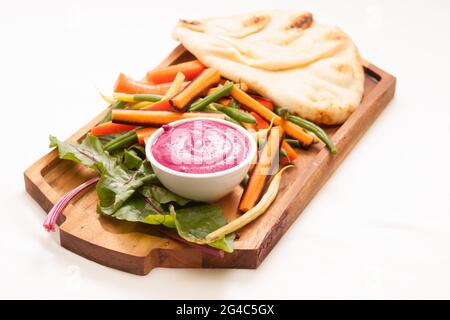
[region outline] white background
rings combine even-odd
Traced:
[[[450,298],[450,161],[449,157],[450,119],[450,84],[448,78],[450,63],[450,1],[194,1],[41,1],[2,1],[0,5],[0,144],[1,152],[0,205],[0,298],[146,298],[153,299],[188,298]],[[244,12],[265,8],[307,9],[313,12],[317,20],[339,25],[351,35],[365,58],[399,77],[396,97],[257,270],[219,270],[155,269],[148,276],[140,277],[110,269],[84,259],[60,247],[57,233],[49,235],[41,227],[45,212],[24,192],[22,172],[48,150],[48,134],[66,138],[105,107],[95,88],[109,93],[119,71],[138,79],[164,58],[176,44],[169,35],[178,18],[198,18]]]

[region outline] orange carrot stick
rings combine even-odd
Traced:
[[[110,122],[107,122],[100,124],[95,127],[91,129],[91,134],[95,136],[99,136],[111,134],[119,133],[132,130],[136,128],[134,125],[120,124]]]
[[[153,84],[157,84],[166,82],[170,82],[174,80],[178,72],[182,72],[186,77],[187,81],[193,79],[199,75],[206,67],[198,60],[191,61],[169,66],[168,67],[158,68],[148,72],[146,76],[148,82]]]
[[[257,130],[259,130],[266,129],[270,127],[269,123],[258,114],[254,112],[250,112],[250,113],[256,120],[256,124]]]
[[[112,121],[115,123],[122,123],[135,125],[152,126],[158,126],[179,120],[186,119],[202,117],[211,118],[224,119],[224,113],[191,112],[181,113],[178,112],[164,111],[132,110],[128,109],[112,109]]]
[[[233,98],[235,99],[248,109],[257,113],[269,122],[273,120],[275,125],[281,122],[281,117],[271,111],[245,92],[237,87],[238,86],[233,86],[230,92]]]
[[[162,91],[167,91],[170,85],[165,88],[164,89],[162,85],[160,86],[151,85],[142,83],[134,80],[121,73],[120,73],[116,82],[114,86],[114,92],[119,92],[131,94],[139,94],[143,93],[158,94],[162,94],[161,90]]]
[[[153,104],[142,108],[139,110],[163,111],[173,111],[173,109],[170,104],[169,101],[170,100],[162,100],[157,102],[156,102]]]
[[[293,160],[297,159],[298,155],[294,149],[284,140],[283,140],[282,144],[282,148],[286,151],[289,161],[295,161]]]
[[[231,99],[227,98],[222,98],[218,100],[218,103],[226,106],[230,106],[231,102]]]
[[[258,96],[252,96],[254,99],[264,106],[270,110],[274,111],[274,107],[272,101],[266,98]]]
[[[158,128],[143,128],[135,131],[138,139],[138,141],[140,144],[145,145],[145,144],[148,139],[157,129]]]
[[[281,125],[284,130],[286,134],[298,140],[305,146],[311,145],[314,139],[311,135],[307,134],[302,128],[290,122],[283,119],[279,116],[267,108],[257,101],[252,97],[242,90],[233,85],[233,87],[230,92],[233,98],[234,98],[248,109],[257,113],[263,118],[269,122],[273,121],[274,125]]]
[[[283,137],[283,130],[279,125],[271,129],[269,133],[268,139],[259,157],[258,162],[252,172],[248,183],[245,189],[239,204],[239,211],[246,212],[255,206],[262,196],[266,184],[270,177],[271,171],[273,169],[273,165],[278,159],[280,144]]]
[[[171,86],[162,99],[154,104],[150,105],[146,107],[142,108],[142,110],[162,110],[171,111],[172,109],[169,100],[181,91],[183,90],[183,84],[185,77],[183,73],[179,72],[176,76]]]
[[[114,92],[118,92],[130,94],[151,94],[164,95],[169,89],[172,83],[151,84],[147,84],[136,81],[128,77],[121,73],[118,78],[115,84],[114,88]],[[183,87],[187,86],[188,82],[184,82]]]
[[[313,143],[314,139],[314,137],[305,132],[302,128],[295,124],[289,121],[282,119],[280,123],[279,123],[283,128],[284,129],[286,134],[291,137],[298,140],[304,147],[308,147],[309,146]]]
[[[250,132],[254,132],[258,131],[256,129],[256,124],[252,123],[242,123],[244,122],[240,123]]]
[[[190,102],[191,102],[200,95],[207,89],[213,85],[218,83],[221,78],[219,71],[213,68],[206,69],[199,75],[186,87],[178,94],[170,100],[171,105],[177,109],[182,110],[186,108]]]

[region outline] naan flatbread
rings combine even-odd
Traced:
[[[359,104],[362,98],[364,86],[364,74],[362,60],[356,47],[350,38],[337,27],[315,22],[311,13],[303,12],[265,11],[255,13],[229,17],[208,19],[197,21],[180,20],[173,32],[173,36],[204,64],[219,70],[223,76],[236,82],[241,81],[247,83],[252,90],[274,101],[276,105],[286,107],[292,112],[317,123],[334,125],[343,123]]]

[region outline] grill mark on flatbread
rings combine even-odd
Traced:
[[[254,25],[263,24],[267,24],[268,20],[268,17],[266,16],[254,16],[249,19],[243,21],[243,23],[242,23],[244,27],[248,27]]]
[[[271,20],[270,16],[254,16],[248,19],[247,19],[242,22],[242,29],[238,31],[233,32],[229,32],[227,33],[229,36],[237,39],[241,39],[246,37],[252,34],[262,31],[269,24]]]
[[[307,29],[312,25],[313,21],[313,15],[310,13],[305,13],[293,19],[290,25],[286,28],[287,30],[294,29],[303,29],[303,30]]]
[[[325,34],[324,36],[324,40],[329,41],[327,40],[334,41],[338,41],[345,40],[347,36],[341,32],[333,31],[330,32]]]
[[[200,32],[204,32],[205,30],[201,22],[196,20],[190,20],[180,19],[179,22],[179,24],[194,31]]]

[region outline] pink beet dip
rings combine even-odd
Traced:
[[[164,131],[156,140],[151,149],[154,158],[162,165],[178,172],[200,174],[214,173],[226,170],[236,166],[245,159],[250,151],[250,143],[248,137],[237,129],[224,123],[208,120],[200,119],[179,124],[175,126],[167,125],[163,126]]]

